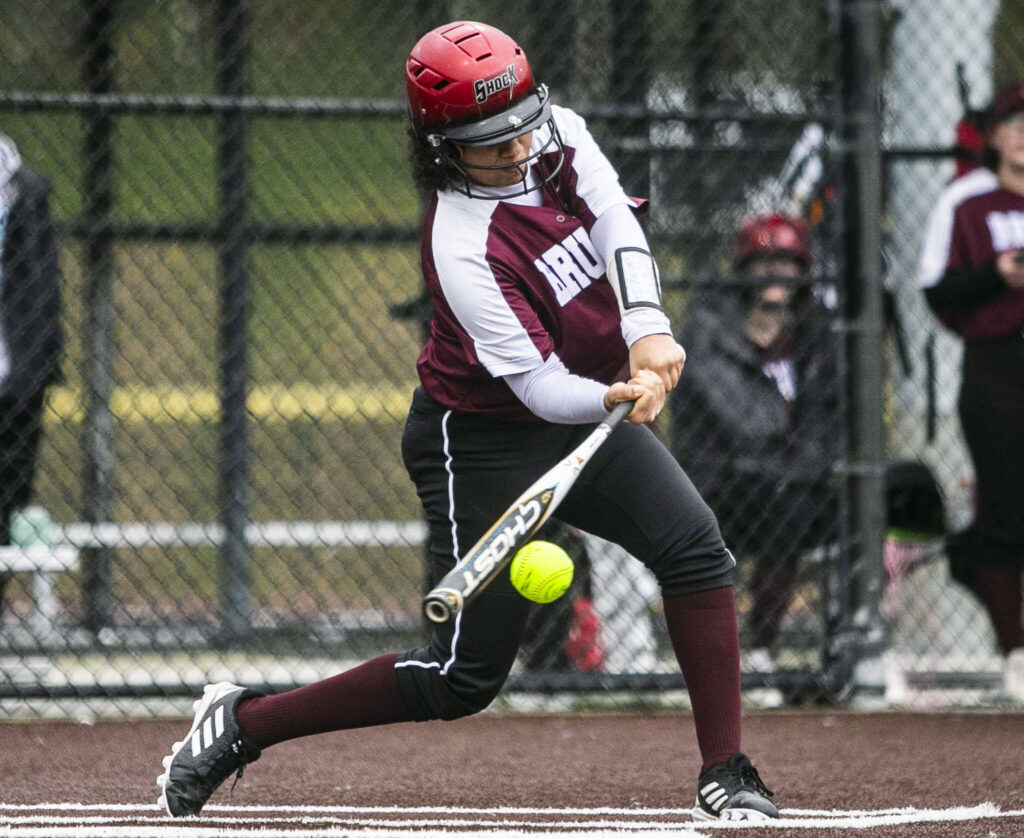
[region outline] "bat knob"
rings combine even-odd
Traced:
[[[449,590],[433,591],[424,597],[423,604],[423,612],[426,618],[432,622],[439,624],[447,623],[461,610],[462,598],[457,592]]]

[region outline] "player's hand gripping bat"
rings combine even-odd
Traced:
[[[509,564],[515,555],[547,520],[566,496],[582,470],[619,422],[629,414],[636,402],[632,400],[618,403],[607,418],[570,454],[543,475],[519,496],[455,567],[423,599],[423,610],[426,617],[436,623],[445,623],[452,619]]]

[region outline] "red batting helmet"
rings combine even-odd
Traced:
[[[535,84],[532,71],[522,48],[507,34],[489,25],[471,21],[455,21],[430,31],[415,44],[406,63],[406,86],[410,117],[417,134],[426,144],[439,152],[438,164],[452,166],[464,175],[455,146],[483,146],[499,144],[546,125],[550,125],[550,135],[539,150],[517,165],[531,165],[548,150],[558,151],[557,164],[531,188],[538,188],[555,176],[562,163],[562,143],[552,119],[547,86]]]
[[[780,213],[774,213],[747,218],[741,223],[735,235],[735,264],[740,269],[755,258],[767,258],[779,256],[794,258],[806,271],[810,264],[810,236],[806,224],[800,219]]]

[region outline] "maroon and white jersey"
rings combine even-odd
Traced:
[[[979,167],[953,181],[943,190],[929,216],[918,264],[918,284],[922,289],[933,286],[939,282],[945,273],[949,259],[955,211],[965,201],[998,188],[998,179],[994,172],[984,167]]]
[[[956,210],[948,264],[948,270],[975,270],[994,260],[999,252],[1012,249],[1024,249],[1024,196],[1001,187],[966,200]],[[998,296],[967,311],[951,313],[942,317],[944,321],[967,340],[992,338],[1006,335],[1024,326],[1024,290],[1008,288]]]
[[[564,163],[557,177],[541,189],[496,200],[473,198],[451,191],[437,193],[426,210],[421,255],[423,276],[434,306],[429,338],[416,366],[427,394],[449,409],[513,420],[536,419],[500,377],[536,369],[554,353],[571,373],[610,385],[628,366],[628,349],[622,335],[619,306],[605,273],[605,262],[588,235],[597,217],[616,204],[635,205],[620,187],[616,172],[595,143],[582,118],[568,109],[552,106],[553,117],[564,144]],[[536,130],[532,142],[534,151],[549,139],[549,126]],[[556,166],[557,151],[543,156],[535,166]]]

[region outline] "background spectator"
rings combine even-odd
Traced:
[[[833,337],[826,328],[825,312],[814,299],[807,281],[811,257],[808,227],[798,218],[776,213],[749,218],[741,224],[735,236],[734,282],[698,293],[680,337],[690,360],[672,399],[672,435],[674,452],[717,514],[728,547],[736,552],[740,567],[751,559],[748,667],[759,671],[774,668],[772,649],[795,585],[800,554],[833,538],[828,477],[839,434],[834,421],[840,382]]]
[[[10,544],[10,523],[12,514],[26,505],[30,498],[39,445],[44,397],[47,386],[60,378],[59,362],[63,347],[61,324],[60,277],[55,236],[48,205],[49,185],[40,175],[22,163],[15,142],[0,133],[0,545]],[[0,609],[9,574],[0,573]]]
[[[954,209],[948,256],[944,273],[923,278],[925,299],[941,321],[964,340],[964,355],[958,412],[976,475],[976,510],[972,525],[952,538],[949,549],[953,575],[975,593],[989,613],[1000,649],[1006,658],[1004,685],[1009,698],[1024,700],[1024,638],[1021,631],[1022,571],[1024,564],[1024,516],[1020,513],[1024,492],[1024,242],[1024,84],[1018,83],[999,92],[992,105],[987,135],[986,163],[999,178],[994,187],[965,197]]]

